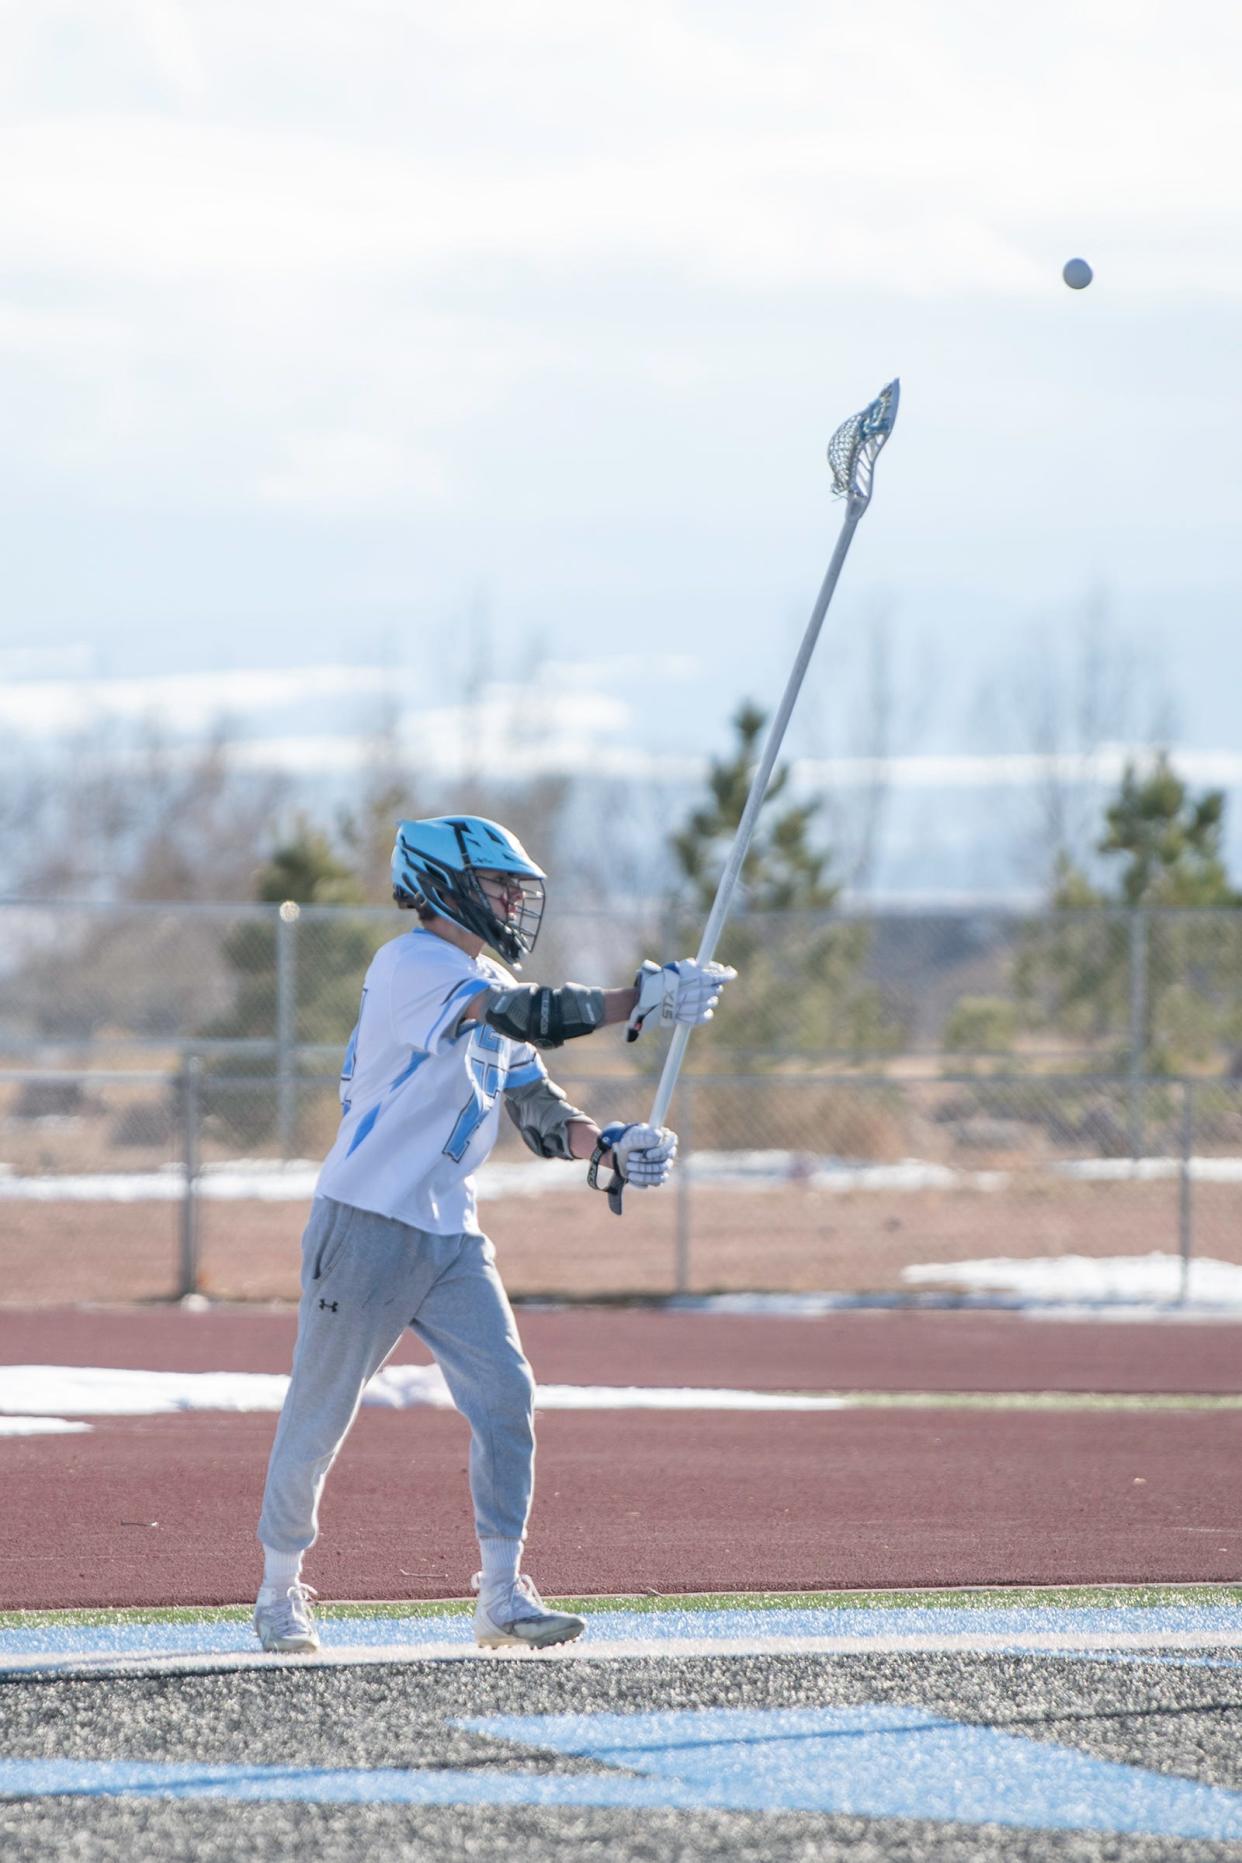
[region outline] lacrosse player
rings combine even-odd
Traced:
[[[529,1148],[542,1157],[589,1162],[589,1183],[618,1197],[621,1184],[644,1190],[666,1182],[678,1142],[669,1129],[619,1121],[601,1129],[549,1079],[541,1054],[610,1024],[626,1023],[632,1041],[651,1020],[669,1027],[707,1022],[732,969],[690,961],[642,965],[631,989],[525,985],[482,951],[487,944],[517,968],[534,947],[543,911],[545,876],[509,831],[480,817],[401,821],[392,862],[394,896],[420,923],[382,947],[369,966],[341,1078],[341,1128],[321,1171],[303,1244],[302,1295],[292,1377],[274,1440],[258,1529],[266,1563],[253,1623],[266,1651],[313,1651],[320,1645],[301,1560],[316,1538],[322,1485],[353,1421],[365,1387],[409,1327],[432,1352],[471,1431],[470,1484],[481,1553],[473,1631],[480,1647],[545,1646],[576,1638],[585,1627],[581,1617],[549,1610],[520,1566],[533,1484],[533,1380],[488,1239],[479,1229],[472,1175],[496,1143],[501,1101]]]

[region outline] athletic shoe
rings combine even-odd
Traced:
[[[274,1590],[261,1589],[254,1612],[254,1628],[264,1650],[282,1653],[312,1653],[319,1650],[320,1643],[310,1599],[318,1594],[308,1585],[296,1580],[284,1593]]]
[[[522,1647],[538,1649],[570,1641],[581,1635],[586,1627],[584,1619],[576,1615],[551,1610],[544,1603],[531,1579],[522,1574],[507,1595],[485,1608],[481,1595],[475,1607],[473,1620],[476,1643],[483,1648]],[[472,1590],[480,1592],[482,1575],[477,1573],[472,1581]]]

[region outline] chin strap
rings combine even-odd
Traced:
[[[604,1184],[599,1181],[599,1171],[606,1154],[611,1150],[625,1128],[625,1122],[618,1121],[606,1127],[601,1133],[591,1156],[588,1169],[587,1180],[590,1188],[607,1193],[610,1210],[617,1215],[623,1214],[624,1177],[614,1168],[611,1183]]]

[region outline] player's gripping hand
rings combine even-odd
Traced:
[[[616,1169],[623,1181],[638,1188],[655,1188],[665,1183],[671,1171],[678,1144],[676,1133],[667,1128],[656,1128],[648,1124],[616,1122],[604,1129],[600,1136],[600,1144],[612,1148]]]
[[[670,1028],[677,1023],[695,1025],[710,1021],[724,985],[736,977],[736,970],[713,961],[702,966],[692,958],[659,966],[647,959],[634,977],[638,997],[627,1024],[627,1041],[635,1041],[652,1015],[662,1027]]]

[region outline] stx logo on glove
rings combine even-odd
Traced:
[[[650,960],[645,960],[635,977],[636,1001],[627,1025],[627,1041],[635,1041],[653,1014],[661,1026],[671,1028],[677,1024],[695,1026],[711,1020],[722,989],[738,974],[733,968],[714,962],[702,965],[692,958],[659,966]]]

